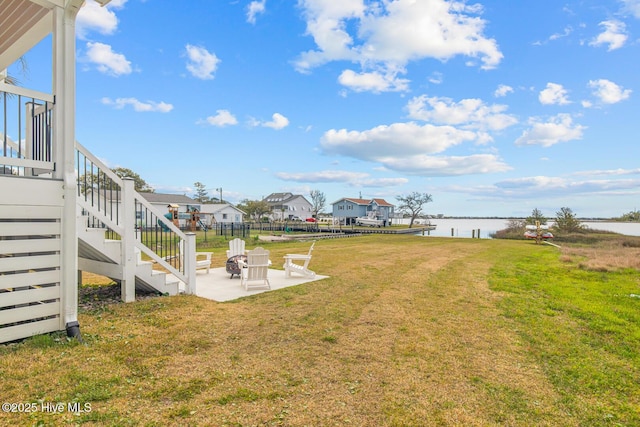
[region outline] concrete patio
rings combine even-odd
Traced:
[[[208,274],[202,270],[198,270],[196,280],[196,295],[205,298],[220,302],[234,300],[240,298],[265,292],[272,291],[309,282],[320,280],[329,277],[316,274],[314,278],[307,278],[295,274],[286,279],[284,270],[269,269],[268,274],[271,289],[263,288],[250,288],[247,292],[241,284],[240,278],[236,275],[231,280],[229,272],[228,274],[224,266],[219,268],[212,268]]]

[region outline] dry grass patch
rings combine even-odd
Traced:
[[[587,270],[607,272],[623,269],[633,269],[640,270],[640,238],[626,237],[618,237],[616,238],[608,239],[589,245],[563,245],[562,250],[563,261],[568,262],[574,262],[578,264],[580,268]]]
[[[508,253],[519,254],[528,242],[425,238],[410,236],[371,236],[316,242],[312,269],[331,278],[221,304],[193,296],[159,297],[128,304],[112,304],[102,309],[83,313],[79,318],[86,345],[70,343],[63,338],[37,346],[34,340],[0,349],[0,374],[3,379],[3,398],[8,401],[75,401],[92,403],[90,414],[0,414],[0,424],[177,425],[399,426],[578,425],[540,364],[532,358],[512,319],[503,317],[499,306],[504,294],[490,290],[488,280],[492,268]],[[309,243],[266,244],[274,261],[286,253],[308,249]],[[222,255],[216,254],[219,265],[224,262]]]

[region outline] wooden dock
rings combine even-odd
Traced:
[[[374,227],[356,227],[344,226],[346,227],[326,228],[321,228],[312,233],[284,235],[282,237],[288,237],[292,239],[326,239],[352,237],[370,234],[426,234],[430,231],[435,230],[436,226],[424,226],[408,228]],[[292,227],[291,231],[306,231],[304,230],[296,230]]]

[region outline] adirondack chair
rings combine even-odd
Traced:
[[[230,241],[229,242],[229,248],[226,252],[227,256],[227,260],[233,256],[240,255],[245,255],[245,241],[239,238],[236,238]]]
[[[195,262],[196,266],[196,270],[206,269],[207,275],[210,271],[212,252],[196,252],[196,258]],[[184,261],[183,257],[184,251],[184,241],[180,241],[179,246],[180,255],[180,259],[183,264]]]
[[[265,287],[271,289],[268,277],[268,268],[270,264],[269,259],[269,251],[262,248],[262,247],[258,247],[253,250],[247,252],[247,261],[240,261],[243,267],[241,270],[241,285],[244,286],[245,290],[249,290],[249,287]],[[261,282],[256,285],[252,285],[248,282]]]
[[[312,256],[312,251],[316,242],[314,241],[311,246],[307,254],[288,254],[284,256],[285,262],[283,266],[285,273],[285,277],[290,278],[292,273],[296,273],[300,274],[305,277],[311,278],[315,277],[315,272],[311,271],[308,267],[310,261]]]

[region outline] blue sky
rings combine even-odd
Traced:
[[[195,181],[203,182],[213,197],[222,186],[224,200],[260,199],[271,193],[287,191],[306,195],[315,188],[325,193],[329,204],[343,197],[383,198],[394,204],[396,197],[415,191],[430,193],[434,201],[425,207],[426,213],[467,216],[528,216],[535,207],[550,217],[566,206],[582,217],[613,217],[640,208],[640,102],[640,0],[447,1],[443,0],[314,0],[208,1],[114,0],[104,8],[88,0],[77,20],[77,139],[110,166],[130,167],[158,191],[192,195]],[[28,87],[47,90],[50,79],[35,52],[26,56],[30,71],[20,79]],[[50,50],[50,41],[43,41],[34,51]]]

